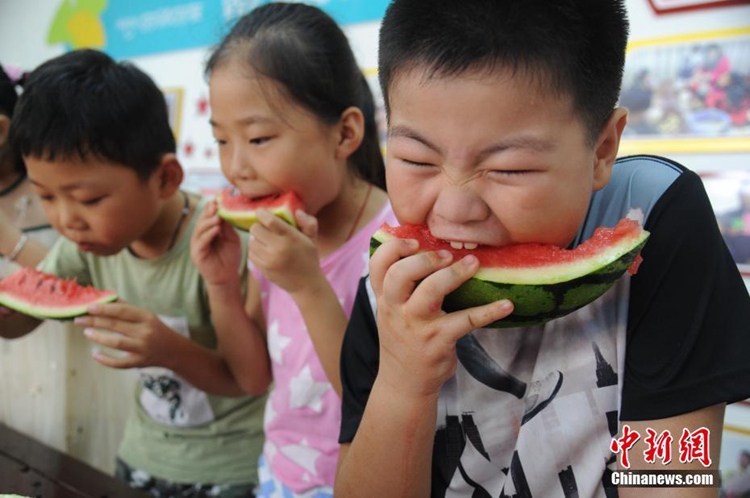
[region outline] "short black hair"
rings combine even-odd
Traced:
[[[11,140],[15,148],[25,157],[29,156],[49,160],[93,157],[131,168],[145,181],[158,166],[166,153],[176,152],[175,139],[169,124],[166,101],[162,92],[147,74],[128,62],[117,62],[103,52],[87,49],[70,52],[47,61],[30,73],[15,111],[11,128]]]
[[[621,86],[629,27],[623,0],[468,0],[459,2],[454,0],[394,0],[388,7],[380,29],[379,42],[379,76],[388,115],[390,86],[399,74],[415,68],[426,68],[426,77],[442,77],[457,76],[473,70],[510,70],[514,74],[530,75],[543,90],[572,97],[574,107],[587,129],[591,142],[595,139],[616,105]]]
[[[362,143],[350,158],[350,165],[363,179],[385,189],[385,173],[375,116],[375,107],[372,92],[355,58],[345,34],[331,17],[316,7],[300,3],[273,2],[256,8],[238,20],[229,33],[213,51],[206,65],[206,74],[208,78],[217,67],[229,60],[239,59],[250,69],[280,84],[284,95],[311,112],[323,123],[330,124],[338,122],[343,111],[349,107],[358,107],[364,115],[365,131]]]

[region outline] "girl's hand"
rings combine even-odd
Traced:
[[[377,318],[380,341],[380,365],[378,377],[397,391],[415,396],[435,396],[456,369],[457,359],[455,350],[456,342],[467,333],[509,315],[514,307],[506,300],[447,314],[441,309],[444,298],[476,273],[479,263],[473,255],[454,262],[450,252],[444,251],[418,253],[418,243],[413,240],[396,239],[387,242],[377,249],[370,261],[371,283],[377,299]]]
[[[257,213],[259,222],[250,227],[251,238],[248,249],[248,258],[267,278],[291,294],[303,292],[314,292],[325,278],[320,268],[317,246],[318,223],[316,218],[299,209],[295,214],[298,229],[292,226],[265,209],[260,209]]]
[[[76,318],[74,324],[87,327],[83,332],[90,341],[99,345],[127,353],[121,357],[116,357],[100,352],[94,354],[94,359],[105,366],[121,369],[152,366],[159,366],[170,368],[169,362],[173,341],[182,337],[167,326],[153,313],[124,302],[118,302],[109,304],[95,305],[88,308],[89,315]]]
[[[222,284],[239,278],[239,272],[242,249],[239,236],[232,227],[218,216],[216,201],[210,201],[205,207],[198,219],[191,240],[190,248],[191,258],[206,282],[213,285]]]

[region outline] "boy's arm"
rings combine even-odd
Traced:
[[[43,259],[48,252],[48,248],[24,235],[22,231],[12,225],[4,214],[0,211],[0,255],[6,258],[14,254],[13,260],[20,265],[26,267],[36,267]]]
[[[627,424],[631,431],[637,431],[643,438],[647,433],[647,429],[651,429],[658,435],[665,431],[673,437],[676,450],[669,464],[653,463],[646,462],[644,451],[630,451],[628,455],[631,470],[664,471],[718,471],[721,442],[725,405],[722,403],[689,413],[659,420],[622,422],[620,433],[622,435],[622,425]],[[658,497],[663,498],[698,498],[719,496],[718,482],[714,482],[712,487],[663,487],[657,488],[619,487],[619,497],[624,498]],[[684,463],[680,463],[680,439],[685,429],[691,434],[703,428],[708,429],[706,441],[710,458],[710,466],[704,466],[705,461],[698,458]],[[703,448],[698,440],[690,441],[690,445],[702,452]],[[636,450],[642,440],[632,448]],[[718,480],[718,472],[713,479]]]
[[[437,404],[441,387],[454,373],[457,365],[456,342],[472,330],[482,327],[511,313],[512,305],[506,300],[479,307],[446,314],[440,309],[444,297],[477,272],[478,262],[472,255],[455,262],[449,253],[414,253],[419,249],[415,241],[393,240],[381,245],[370,260],[372,295],[377,304],[377,326],[371,311],[362,313],[362,308],[369,309],[370,295],[361,284],[351,321],[347,331],[342,356],[343,409],[341,442],[345,445],[340,457],[335,489],[336,497],[426,497],[430,495],[432,451],[436,424]],[[357,417],[362,412],[361,423]]]
[[[402,389],[376,380],[369,398],[360,426],[352,443],[342,444],[340,448],[335,490],[335,496],[342,498],[388,497],[399,498],[417,498],[430,496],[432,454],[436,425],[438,394],[421,397],[404,396]]]

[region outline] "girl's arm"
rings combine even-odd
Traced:
[[[209,303],[218,340],[220,353],[236,382],[245,393],[259,395],[266,391],[271,382],[272,376],[263,325],[259,286],[253,278],[248,275],[248,289],[247,298],[243,304],[239,279],[221,284],[207,284]]]
[[[339,364],[342,342],[347,325],[348,319],[337,297],[330,284],[320,270],[316,276],[310,280],[312,285],[290,294],[299,308],[306,325],[315,350],[328,379],[338,396],[341,397],[342,391]]]
[[[246,270],[239,274],[240,263],[245,265],[240,238],[233,228],[219,218],[215,202],[209,202],[199,217],[191,239],[191,255],[205,282],[214,327],[218,342],[218,351],[235,381],[244,392],[255,395],[265,392],[271,381],[270,361],[265,338],[259,286]],[[248,278],[247,298],[243,300],[241,278]]]

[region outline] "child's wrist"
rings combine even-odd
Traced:
[[[319,274],[306,284],[290,292],[290,295],[295,302],[299,305],[303,301],[311,299],[317,301],[326,290],[330,289],[330,284],[321,271]]]
[[[10,260],[14,260],[23,249],[29,238],[22,232],[14,227],[11,227],[11,229],[0,232],[0,255]]]
[[[224,298],[237,296],[241,296],[241,287],[239,277],[236,278],[213,282],[206,281],[206,287],[208,294],[212,296]]]

